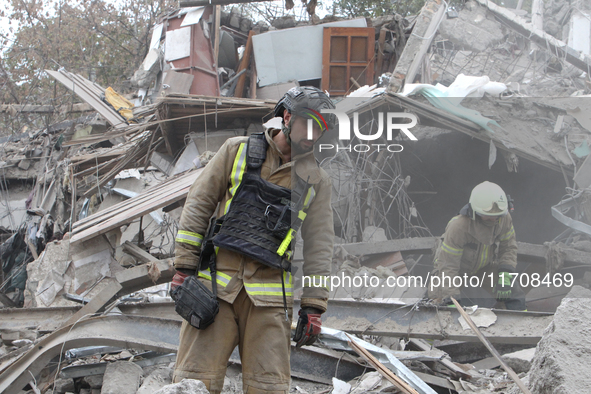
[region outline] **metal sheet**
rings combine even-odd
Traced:
[[[287,82],[291,80],[303,80],[318,79],[322,78],[322,40],[324,27],[368,27],[365,18],[335,22],[314,26],[310,26],[279,30],[253,36],[253,45],[257,74],[259,81],[258,87],[261,87],[276,83]],[[283,50],[286,42],[290,43],[289,50]]]
[[[165,60],[170,61],[185,58],[190,56],[191,44],[191,27],[185,27],[179,29],[167,31],[165,42]]]
[[[419,378],[390,352],[386,350],[355,337],[346,335],[345,332],[329,328],[322,327],[321,336],[327,339],[329,338],[333,341],[338,341],[342,343],[348,343],[350,338],[358,344],[370,352],[383,364],[388,368],[395,372],[397,376],[402,379],[421,394],[436,394],[436,392],[432,389],[423,381]]]
[[[163,25],[161,22],[160,24],[156,24],[153,29],[150,45],[149,49],[157,49],[159,46],[162,34],[163,29]]]
[[[182,24],[181,22],[181,27],[183,27],[198,23],[200,21],[204,11],[205,7],[197,7],[197,8],[187,13],[183,20]]]

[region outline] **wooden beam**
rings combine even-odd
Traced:
[[[378,42],[378,50],[376,66],[376,70],[374,80],[375,84],[382,73],[384,54],[385,39],[387,31],[383,26],[380,32]]]
[[[172,137],[171,123],[166,119],[170,119],[170,107],[167,105],[158,109],[158,120],[161,121],[160,126],[160,131],[164,140],[167,152],[169,156],[175,157],[176,149],[176,145],[174,140]]]
[[[399,390],[405,394],[419,394],[416,390],[386,367],[379,361],[368,351],[364,348],[359,345],[347,334],[350,339],[349,343],[350,347],[369,363],[383,376],[390,382]]]
[[[144,263],[148,263],[154,261],[158,259],[138,246],[134,244],[129,241],[125,241],[125,242],[122,246],[124,251]]]
[[[256,65],[254,55],[251,60],[251,65],[250,86],[250,98],[252,99],[256,99],[257,81],[257,76]]]
[[[459,303],[452,297],[451,299],[458,310],[464,319],[468,324],[472,330],[483,344],[500,363],[503,368],[515,382],[519,387],[524,394],[532,394],[529,390],[524,384],[511,367],[510,367],[502,360],[501,356],[498,352],[486,337],[485,337],[472,320],[470,316],[466,313]]]
[[[93,314],[99,311],[103,307],[111,301],[115,296],[122,288],[121,284],[117,281],[112,281],[103,289],[95,296],[91,300],[91,301],[83,307],[66,321],[65,326],[72,324],[74,324],[87,315]]]
[[[64,71],[45,70],[47,73],[75,93],[94,108],[110,123],[116,128],[123,128],[127,127],[127,124],[123,117],[100,99],[101,94],[104,94],[104,88],[102,91],[95,85],[91,82],[75,74]]]
[[[78,104],[55,106],[51,105],[15,104],[0,104],[0,113],[8,113],[14,116],[19,113],[64,113],[85,112],[94,111],[96,110],[86,103],[78,103]]]
[[[253,47],[252,38],[255,34],[253,30],[250,30],[247,42],[239,68],[237,71],[238,72],[245,70],[249,67],[251,54],[253,51]],[[244,95],[244,89],[246,77],[246,73],[243,73],[239,78],[235,90],[234,97],[242,98]]]
[[[412,83],[417,73],[425,55],[437,30],[439,23],[444,16],[446,9],[442,4],[442,0],[430,0],[425,4],[416,20],[412,33],[398,61],[394,70],[388,86],[387,91],[395,93],[401,91],[405,83]]]
[[[221,9],[221,5],[216,5],[215,8],[214,31],[214,67],[218,67],[219,50],[220,38],[220,27]],[[216,71],[216,75],[218,75],[217,73]]]

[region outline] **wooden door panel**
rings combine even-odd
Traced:
[[[325,27],[323,37],[323,50],[322,89],[336,96],[345,95],[356,88],[350,78],[352,78],[361,85],[372,84],[374,72],[374,64],[375,28],[359,28]]]

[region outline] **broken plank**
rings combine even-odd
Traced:
[[[405,83],[413,83],[418,70],[436,32],[440,22],[445,13],[447,7],[443,6],[441,0],[430,0],[424,5],[416,19],[415,25],[392,74],[392,77],[387,87],[387,90],[395,93],[401,91]]]
[[[250,62],[250,58],[253,51],[253,47],[252,38],[255,34],[253,30],[250,30],[247,42],[239,68],[237,72],[248,69]],[[234,95],[234,97],[238,98],[242,98],[244,95],[244,88],[246,77],[246,73],[243,73],[238,79]]]
[[[175,179],[179,183],[171,184],[166,182],[158,187],[159,194],[156,195],[144,193],[114,206],[109,211],[108,215],[101,215],[101,212],[90,216],[88,222],[84,225],[84,229],[78,228],[74,231],[71,239],[71,243],[80,242],[109,231],[122,225],[130,222],[148,213],[177,201],[184,199],[193,183],[201,173],[203,169],[198,169]],[[94,226],[102,225],[100,229],[95,229]],[[107,221],[108,225],[104,226]]]
[[[123,270],[116,273],[115,276],[118,282],[122,287],[120,294],[121,295],[129,294],[157,284],[166,283],[171,281],[175,271],[172,264],[172,259],[165,260],[157,260],[148,264],[144,264]],[[150,269],[149,264],[156,264],[156,268],[160,273],[160,277],[154,281],[150,275],[149,271]]]
[[[122,246],[124,251],[129,254],[135,257],[144,263],[149,263],[158,259],[156,258],[146,251],[142,249],[137,245],[134,244],[129,241],[125,241],[125,242]]]
[[[419,394],[415,389],[411,387],[403,380],[387,368],[365,349],[354,341],[353,338],[348,335],[350,339],[349,345],[363,358],[367,361],[383,376],[397,388],[405,394]]]
[[[501,356],[498,352],[486,337],[485,337],[472,320],[470,316],[466,313],[460,304],[452,297],[450,298],[464,319],[479,339],[491,353],[500,363],[503,368],[520,388],[524,394],[532,394],[529,390],[524,384],[511,367],[510,367],[502,360]]]
[[[187,183],[192,182],[196,179],[197,172],[187,172],[187,173],[174,177],[168,179],[160,184],[153,187],[132,198],[123,201],[104,210],[98,212],[73,224],[73,229],[77,232],[99,223],[104,220],[122,212],[126,211],[132,206],[136,206],[140,203],[148,200],[164,198],[166,194],[170,193],[170,188],[174,188],[177,182],[182,183],[185,178],[186,178]]]
[[[179,200],[185,198],[189,191],[190,186],[187,186],[180,190],[172,192],[166,199],[155,201],[149,201],[127,212],[125,212],[97,225],[96,227],[92,227],[73,235],[71,239],[71,244],[87,240],[110,231],[134,220],[146,214],[162,207],[168,204]]]
[[[87,103],[91,105],[96,110],[116,128],[122,128],[127,127],[127,124],[119,114],[100,100],[100,95],[97,95],[95,88],[87,86],[90,84],[92,86],[91,82],[87,80],[81,83],[74,74],[64,71],[60,71],[46,70],[47,73],[68,88],[74,92]]]
[[[92,298],[90,302],[83,307],[66,321],[65,326],[76,323],[80,320],[85,317],[91,317],[85,315],[91,315],[95,313],[111,301],[116,294],[122,289],[122,285],[118,281],[113,281],[104,288],[94,297]]]

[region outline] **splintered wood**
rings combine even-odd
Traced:
[[[88,217],[75,223],[72,231],[71,244],[73,244],[87,240],[108,232],[155,210],[186,198],[191,186],[201,173],[203,169],[197,169],[169,179],[163,183],[150,189],[145,192],[138,195]]]
[[[350,338],[349,344],[356,352],[373,366],[376,370],[401,391],[405,394],[419,394],[415,389],[408,385],[405,381],[400,378],[387,368],[381,363],[368,351],[359,345],[352,339],[350,335],[346,335]]]

